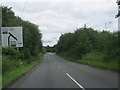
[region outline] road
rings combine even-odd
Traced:
[[[107,70],[100,69],[89,66],[76,63],[65,60],[58,56],[52,53],[47,53],[44,57],[43,61],[28,73],[24,76],[18,80],[12,85],[11,84],[11,88],[82,88],[84,90],[86,88],[118,88],[118,74],[114,72]]]

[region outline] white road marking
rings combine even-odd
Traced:
[[[81,88],[84,90],[86,89],[82,86],[73,78],[67,73],[66,74],[70,79],[74,81],[74,83],[75,83]]]

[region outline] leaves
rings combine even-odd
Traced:
[[[39,54],[37,53],[42,52],[42,44],[41,40],[42,34],[41,35],[39,28],[38,30],[38,26],[28,21],[23,20],[19,17],[14,15],[14,12],[10,9],[12,9],[11,7],[9,8],[5,6],[2,6],[2,22],[3,20],[2,26],[5,27],[13,27],[22,26],[23,28],[23,41],[24,47],[20,49],[22,51],[26,53],[27,52],[29,51],[30,55],[27,56],[34,55],[32,56]],[[28,51],[25,52],[24,49]]]
[[[105,56],[103,56],[105,61],[108,61],[113,59],[118,61],[120,52],[117,50],[120,50],[120,48],[118,44],[120,40],[120,39],[117,39],[120,37],[119,33],[120,35],[119,31],[117,32],[112,33],[107,31],[104,31],[100,32],[95,30],[91,28],[80,28],[78,29],[73,33],[66,33],[60,36],[60,38],[57,44],[56,46],[55,44],[56,52],[59,53],[64,53],[65,55],[79,57],[77,58],[81,58],[86,54],[94,52],[95,53],[101,53]]]

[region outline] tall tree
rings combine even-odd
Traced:
[[[16,16],[15,16],[14,12],[13,12],[11,7],[9,8],[5,6],[2,6],[2,22],[3,20],[2,26],[5,27],[13,27],[22,26],[23,28],[23,41],[24,47],[19,50],[21,50],[25,53],[29,52],[31,56],[32,54],[33,56],[39,54],[37,53],[42,52],[42,44],[41,40],[42,34],[41,35],[39,28],[38,30],[38,26],[28,21],[22,20],[20,17]]]

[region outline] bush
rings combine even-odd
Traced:
[[[14,49],[16,48],[8,47],[4,47],[6,48],[2,48],[2,54],[5,55],[15,56],[18,55],[19,52],[16,50]]]
[[[7,73],[5,72],[9,72],[19,67],[20,67],[20,60],[13,60],[9,58],[11,57],[3,55],[2,58],[2,74]]]
[[[31,55],[29,49],[28,48],[24,48],[23,53],[25,58],[28,59],[29,59]]]
[[[19,52],[16,56],[17,59],[24,59],[25,57],[24,53],[23,52]]]
[[[97,60],[97,61],[101,60],[102,62],[103,58],[103,54],[99,53],[88,53],[84,55],[82,59],[85,60]]]
[[[10,56],[8,57],[10,58],[14,59],[12,58],[17,59],[24,59],[25,57],[24,53],[25,55],[27,53],[28,54],[30,52],[25,52],[25,53],[21,51],[18,51],[14,48],[10,47],[5,47],[7,48],[2,48],[2,55]]]

